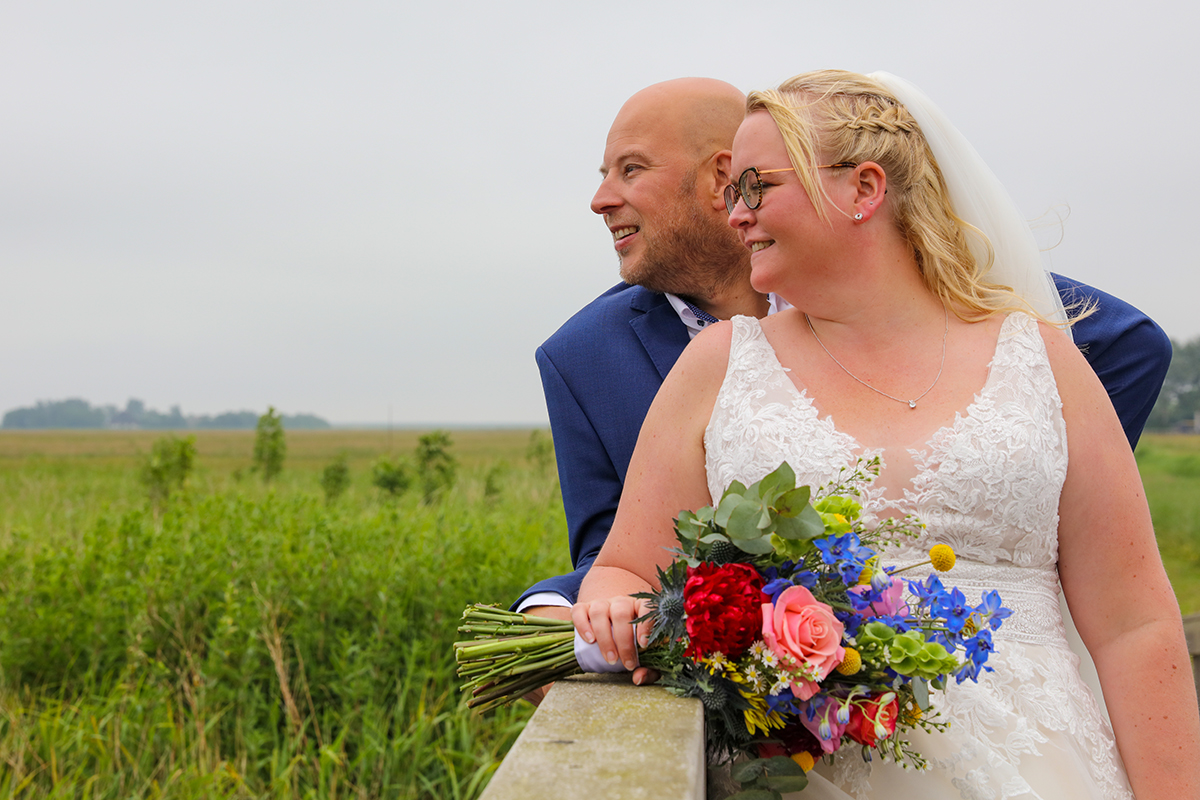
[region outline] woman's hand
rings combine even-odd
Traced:
[[[605,660],[610,664],[623,663],[626,669],[635,672],[635,683],[643,683],[651,670],[638,669],[638,646],[644,646],[648,642],[652,621],[647,620],[635,626],[633,621],[644,614],[647,609],[647,601],[624,595],[619,595],[611,598],[577,603],[572,608],[571,617],[577,631],[585,642],[596,644]]]

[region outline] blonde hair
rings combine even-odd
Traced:
[[[877,163],[887,176],[888,197],[897,229],[911,248],[926,286],[966,321],[978,321],[999,313],[1022,311],[1047,322],[1010,288],[984,279],[993,261],[993,249],[983,233],[957,216],[949,200],[949,194],[943,175],[916,120],[888,89],[868,76],[837,70],[824,70],[797,75],[781,84],[777,89],[752,92],[747,98],[746,113],[767,110],[780,131],[797,176],[822,220],[830,221],[823,200],[827,198],[818,177],[818,166],[827,162]],[[968,236],[976,236],[987,252],[986,263],[979,263],[968,244]]]

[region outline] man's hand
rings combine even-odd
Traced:
[[[564,606],[534,606],[523,610],[528,615],[569,621],[571,617],[571,608]],[[553,684],[551,683],[526,693],[523,697],[534,705],[539,706]]]

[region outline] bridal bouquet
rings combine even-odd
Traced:
[[[808,486],[795,487],[795,475],[786,463],[748,488],[735,480],[717,506],[680,514],[675,522],[676,560],[658,575],[660,590],[636,596],[646,599],[653,631],[639,661],[661,673],[659,684],[679,695],[700,698],[705,708],[710,762],[718,763],[743,754],[732,770],[734,780],[768,795],[801,789],[815,760],[854,746],[869,760],[872,752],[922,769],[926,763],[902,735],[907,729],[944,730],[931,711],[929,687],[944,688],[947,680],[977,679],[993,649],[991,635],[1011,613],[993,590],[974,607],[957,588],[946,588],[934,572],[919,580],[903,580],[898,573],[928,566],[941,573],[953,567],[954,553],[948,545],[934,545],[929,560],[900,570],[880,565],[879,549],[920,531],[916,518],[889,519],[869,527],[861,520],[861,490],[879,474],[878,458],[855,466],[813,494]],[[462,630],[478,638],[455,643],[460,672],[473,694],[468,706],[486,708],[515,699],[531,689],[576,672],[571,624],[474,605],[465,612]]]

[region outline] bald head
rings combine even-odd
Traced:
[[[740,90],[728,83],[710,78],[681,78],[652,85],[634,94],[620,110],[610,132],[610,138],[621,129],[636,128],[663,141],[673,142],[701,161],[718,151],[730,149],[735,135],[744,115],[745,97]]]

